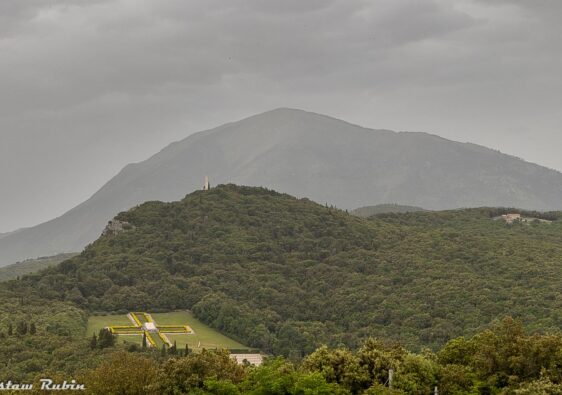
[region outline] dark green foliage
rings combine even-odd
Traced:
[[[118,219],[134,226],[121,234],[102,237],[78,256],[40,274],[26,277],[20,282],[7,284],[16,290],[31,289],[43,298],[67,301],[87,310],[110,311],[191,309],[204,322],[254,347],[298,360],[321,344],[357,346],[367,337],[375,335],[400,341],[414,349],[426,346],[437,348],[453,337],[473,334],[499,316],[510,314],[520,318],[532,329],[548,330],[562,325],[561,302],[557,295],[562,286],[562,222],[507,225],[492,218],[514,210],[488,208],[439,212],[419,212],[400,214],[385,214],[366,220],[349,215],[342,211],[264,189],[227,185],[189,195],[181,202],[169,203],[151,202],[119,215]],[[559,213],[523,213],[551,219],[558,219]]]
[[[90,342],[90,348],[93,350],[97,348],[98,347],[98,343],[96,334],[94,332]]]
[[[97,344],[98,348],[102,349],[110,347],[113,347],[115,344],[115,336],[108,330],[104,328],[100,330],[98,335]]]
[[[6,266],[0,268],[0,282],[11,280],[27,274],[33,273],[58,264],[78,254],[68,253],[66,254],[61,254],[50,257],[43,257],[35,259],[31,259]]]
[[[508,225],[493,218],[511,210],[489,208],[451,211],[386,214],[365,220],[303,199],[298,199],[264,189],[228,185],[189,195],[179,203],[149,202],[117,217],[133,225],[126,232],[104,236],[79,255],[58,266],[0,285],[0,328],[9,334],[0,344],[0,353],[11,356],[26,352],[8,368],[0,364],[0,373],[15,378],[30,377],[47,368],[60,372],[71,372],[97,362],[96,358],[84,357],[112,351],[106,334],[99,334],[96,350],[89,349],[85,331],[87,312],[190,309],[203,321],[250,346],[283,356],[295,364],[324,344],[331,347],[356,349],[371,336],[402,342],[411,352],[428,346],[436,350],[458,335],[470,336],[487,328],[495,318],[507,315],[518,317],[529,330],[546,333],[562,326],[560,290],[562,286],[562,222]],[[529,374],[539,380],[536,369],[519,368],[499,374],[500,365],[481,362],[467,359],[475,343],[458,340],[447,349],[443,370],[434,371],[434,359],[422,360],[419,355],[376,350],[360,358],[361,363],[380,367],[357,379],[339,375],[332,384],[364,389],[365,382],[383,383],[385,371],[395,363],[409,368],[396,382],[415,394],[417,383],[448,382],[451,388],[473,386],[476,380],[482,388],[511,385],[513,375]],[[14,336],[12,326],[33,321],[41,331],[35,336]],[[333,358],[352,368],[357,364],[347,351],[338,351]],[[332,368],[316,365],[308,376],[290,383],[316,381],[318,371]],[[521,348],[521,353],[555,352],[549,344],[540,349]],[[556,361],[542,365],[544,359],[532,364],[547,368]],[[548,213],[543,217],[557,220],[558,213]],[[506,351],[490,360],[505,358]],[[548,380],[557,385],[554,373]]]
[[[23,321],[19,321],[16,327],[16,333],[21,336],[26,335],[28,331],[28,326],[27,322]]]
[[[268,395],[305,394],[367,394],[371,395],[398,394],[423,395],[432,394],[437,386],[440,395],[479,394],[560,394],[562,390],[562,352],[562,335],[528,335],[517,321],[508,318],[469,339],[459,338],[449,342],[437,355],[430,352],[412,353],[400,346],[369,339],[356,351],[340,348],[321,347],[308,356],[300,363],[293,363],[281,357],[267,359],[262,366],[236,365],[227,352],[212,350],[183,357],[159,358],[117,353],[95,370],[86,373],[85,381],[89,386],[104,393],[183,394],[260,394]],[[393,370],[392,390],[389,386],[389,370]],[[142,382],[142,389],[137,388]]]
[[[206,380],[211,379],[222,381],[226,381],[237,384],[242,381],[244,374],[244,370],[233,361],[227,351],[208,351],[204,350],[199,354],[190,354],[189,356],[181,358],[170,358],[164,361],[161,369],[153,387],[156,393],[164,395],[167,394],[192,393],[199,389],[203,389],[208,385]]]
[[[45,372],[59,372],[67,376],[78,370],[95,366],[103,354],[101,350],[91,351],[89,345],[89,339],[85,338],[87,316],[85,312],[67,303],[56,301],[47,301],[31,295],[24,298],[15,297],[0,286],[0,332],[6,331],[7,335],[0,342],[0,381],[27,382],[38,377],[45,377]],[[32,320],[37,332],[32,334],[33,325],[29,324],[27,333],[23,334],[25,324]]]
[[[174,342],[172,346],[170,347],[169,352],[170,355],[176,355],[177,353],[177,345],[175,339]]]
[[[537,334],[529,336],[524,330],[520,322],[509,318],[507,318],[470,339],[458,338],[448,343],[437,355],[439,363],[445,366],[463,366],[466,372],[480,380],[480,386],[492,389],[518,385],[532,378],[536,379],[548,377],[551,381],[559,384],[562,383],[562,338],[560,334],[542,335]]]

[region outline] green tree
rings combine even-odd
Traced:
[[[211,394],[222,395],[237,395],[241,393],[237,385],[228,380],[219,380],[212,378],[205,380],[204,385],[205,393]]]
[[[23,321],[19,321],[16,327],[16,333],[21,336],[22,336],[28,333],[28,326],[27,322]]]
[[[537,380],[529,382],[524,383],[517,389],[514,392],[515,395],[562,395],[562,385],[554,383],[547,378],[544,377]]]
[[[326,380],[322,374],[318,372],[310,373],[305,373],[299,372],[295,375],[293,389],[291,390],[291,394],[300,395],[323,395],[344,394],[348,391],[333,383],[327,383]]]
[[[328,383],[336,383],[347,389],[353,393],[357,393],[371,386],[369,374],[364,366],[361,366],[359,358],[350,351],[346,349],[339,349],[331,350],[323,346],[307,357],[303,362],[303,367],[305,371],[316,372],[320,372]]]
[[[164,395],[182,393],[194,393],[205,388],[205,382],[210,379],[221,381],[229,381],[235,384],[240,383],[244,377],[244,368],[238,365],[230,356],[229,352],[224,350],[212,351],[204,350],[200,353],[196,354],[191,354],[184,358],[171,358],[164,360],[158,375],[155,386],[153,389],[156,393]]]
[[[157,368],[153,360],[138,354],[132,354],[125,352],[119,352],[112,355],[109,360],[102,362],[100,366],[85,375],[84,381],[89,393],[96,395],[119,395],[123,394],[132,395],[137,395],[156,394],[150,391],[151,386],[154,385],[157,374]]]
[[[403,390],[405,393],[413,395],[423,395],[430,394],[437,384],[438,366],[434,362],[427,359],[420,355],[408,353],[403,359],[399,365],[395,375],[394,387]]]
[[[108,329],[104,328],[99,331],[97,342],[98,347],[102,349],[115,346],[115,341],[116,341],[115,337]]]
[[[363,367],[368,377],[365,381],[367,387],[371,386],[376,383],[383,384],[388,382],[389,372],[392,368],[395,372],[407,351],[402,348],[397,346],[391,347],[386,347],[382,342],[372,338],[368,338],[363,344],[357,352],[357,356],[359,360],[359,364]]]
[[[295,384],[295,375],[296,371],[295,367],[292,363],[287,361],[282,358],[275,358],[267,361],[259,368],[250,370],[245,380],[241,385],[242,390],[247,393],[253,393],[257,395],[280,395],[291,394]]]
[[[94,332],[92,337],[90,341],[90,347],[92,350],[97,348],[98,346],[97,336],[96,336],[95,332]]]

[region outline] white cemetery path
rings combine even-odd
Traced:
[[[150,322],[145,322],[147,323],[142,324],[141,328],[151,333],[155,333],[156,335],[160,334],[170,348],[173,344],[167,336],[165,332],[158,329],[157,324],[153,317],[149,313],[145,313]],[[131,313],[128,313],[127,316],[131,322],[133,326],[140,329],[137,322]],[[142,335],[142,333],[120,333],[119,336],[138,336]],[[184,334],[189,335],[195,334],[195,331],[190,326],[190,332]]]

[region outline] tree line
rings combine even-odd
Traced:
[[[505,394],[534,395],[562,393],[562,335],[528,335],[519,321],[507,318],[471,338],[456,338],[434,353],[428,350],[414,354],[399,345],[369,338],[355,351],[344,348],[320,347],[297,364],[279,356],[268,358],[262,366],[238,365],[225,350],[205,350],[198,354],[164,355],[156,353],[130,353],[119,351],[111,355],[96,368],[85,373],[82,378],[91,394],[260,394],[266,395],[343,394],[405,394],[422,395],[433,394],[435,390],[441,395],[462,394]]]

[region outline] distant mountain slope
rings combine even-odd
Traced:
[[[0,239],[4,237],[8,237],[7,236],[15,234],[23,230],[24,229],[19,229],[11,232],[1,233],[0,234]]]
[[[21,276],[39,271],[48,267],[53,266],[76,255],[73,253],[67,253],[49,257],[42,257],[35,259],[31,259],[5,266],[0,268],[0,282],[11,280]]]
[[[562,209],[562,174],[474,144],[453,142],[430,134],[367,129],[325,116],[293,109],[278,109],[192,135],[182,141],[172,144],[146,161],[127,166],[87,201],[57,219],[0,239],[0,262],[9,263],[27,258],[79,250],[98,236],[109,219],[120,211],[148,200],[170,201],[179,199],[202,185],[204,175],[208,175],[212,183],[232,183],[269,187],[298,196],[306,196],[320,203],[334,204],[341,208],[352,208],[373,204],[389,202],[435,209],[482,206],[510,206],[541,210]]]
[[[425,211],[425,209],[419,207],[402,205],[394,204],[380,204],[378,205],[361,207],[350,211],[351,214],[361,217],[366,218],[375,215],[379,214],[394,213],[405,213],[412,212]]]

